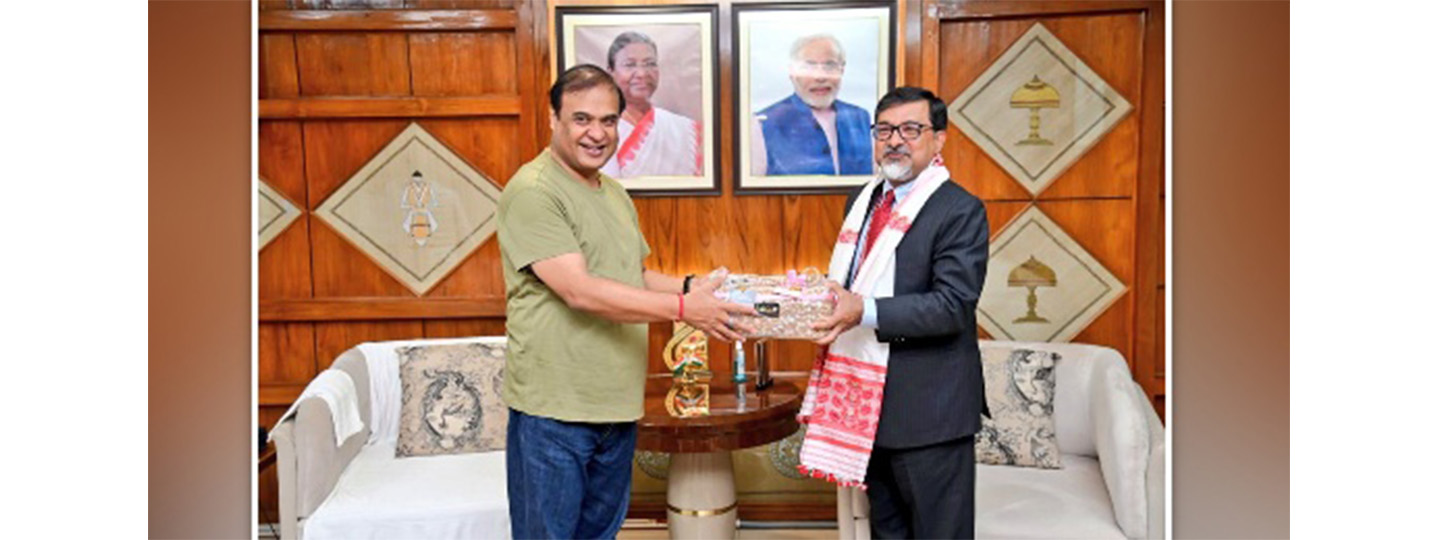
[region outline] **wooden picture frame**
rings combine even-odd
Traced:
[[[895,2],[854,1],[817,4],[746,4],[733,6],[732,38],[736,70],[734,80],[734,185],[736,194],[793,194],[844,193],[874,178],[870,129],[876,102],[894,86],[897,25]],[[828,111],[835,124],[833,135],[822,128],[812,110]]]
[[[719,195],[721,191],[720,157],[718,29],[719,9],[717,5],[682,5],[674,6],[561,6],[555,8],[556,42],[556,67],[553,77],[576,64],[591,63],[608,70],[627,95],[627,111],[633,116],[637,111],[649,111],[634,120],[623,115],[615,154],[602,171],[621,182],[633,196]],[[650,56],[619,58],[637,49],[643,53],[648,43]]]

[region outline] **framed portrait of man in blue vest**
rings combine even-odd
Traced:
[[[737,193],[840,193],[874,178],[874,163],[870,131],[875,103],[894,85],[895,3],[866,1],[817,4],[813,7],[790,4],[735,4],[732,30],[735,64],[735,187]]]

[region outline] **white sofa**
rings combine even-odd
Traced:
[[[400,403],[400,384],[394,348],[407,345],[475,342],[504,344],[504,336],[445,340],[421,340],[363,344],[341,354],[330,368],[344,371],[353,379],[364,429],[337,446],[329,406],[320,398],[304,398],[295,415],[274,428],[272,438],[276,445],[279,487],[280,533],[282,539],[307,539],[510,538],[504,451],[396,459],[395,446]],[[388,363],[390,370],[373,377],[379,370],[371,367]]]
[[[329,406],[319,398],[302,399],[296,415],[275,428],[273,438],[276,443],[282,539],[367,538],[509,538],[509,528],[503,451],[461,455],[395,459],[393,423],[398,422],[399,396],[398,366],[376,377],[361,348],[372,354],[409,344],[504,341],[503,337],[365,344],[342,354],[331,367],[347,372],[355,383],[364,430],[336,446]],[[1055,406],[1057,439],[1062,453],[1062,470],[1050,470],[980,465],[977,474],[977,538],[1164,538],[1165,464],[1164,428],[1130,375],[1124,359],[1113,349],[1077,344],[1020,344],[1009,342],[982,342],[982,347],[1023,346],[1058,352]],[[837,504],[840,538],[869,538],[865,497],[851,490],[839,490]],[[376,407],[377,395],[389,405]],[[382,377],[388,386],[371,386]]]
[[[981,341],[981,347],[1023,347],[1059,353],[1061,357],[1056,366],[1055,419],[1062,469],[1054,470],[978,464],[976,495],[976,538],[1054,539],[1065,538],[1138,538],[1159,539],[1165,537],[1165,430],[1143,391],[1133,380],[1123,357],[1114,349],[1084,344]],[[841,488],[836,495],[841,539],[869,539],[868,505],[863,491]]]

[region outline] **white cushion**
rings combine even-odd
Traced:
[[[479,538],[510,538],[505,459],[505,451],[402,458],[397,460],[393,443],[365,446],[340,477],[332,494],[302,525],[304,538],[308,540],[347,539]]]
[[[1066,454],[1061,456],[1062,469],[1054,470],[1005,466],[977,465],[976,516],[976,538],[1046,539],[1075,538],[1097,539],[1125,537],[1116,521],[1098,461],[1093,458]]]

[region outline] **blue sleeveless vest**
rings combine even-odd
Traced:
[[[815,119],[810,108],[793,92],[789,97],[760,111],[765,117],[761,124],[767,156],[767,175],[809,175],[813,174],[832,175],[836,174],[830,148],[823,130]],[[837,141],[840,151],[840,175],[873,175],[872,145],[869,131],[870,121],[868,115],[862,108],[835,99]]]

